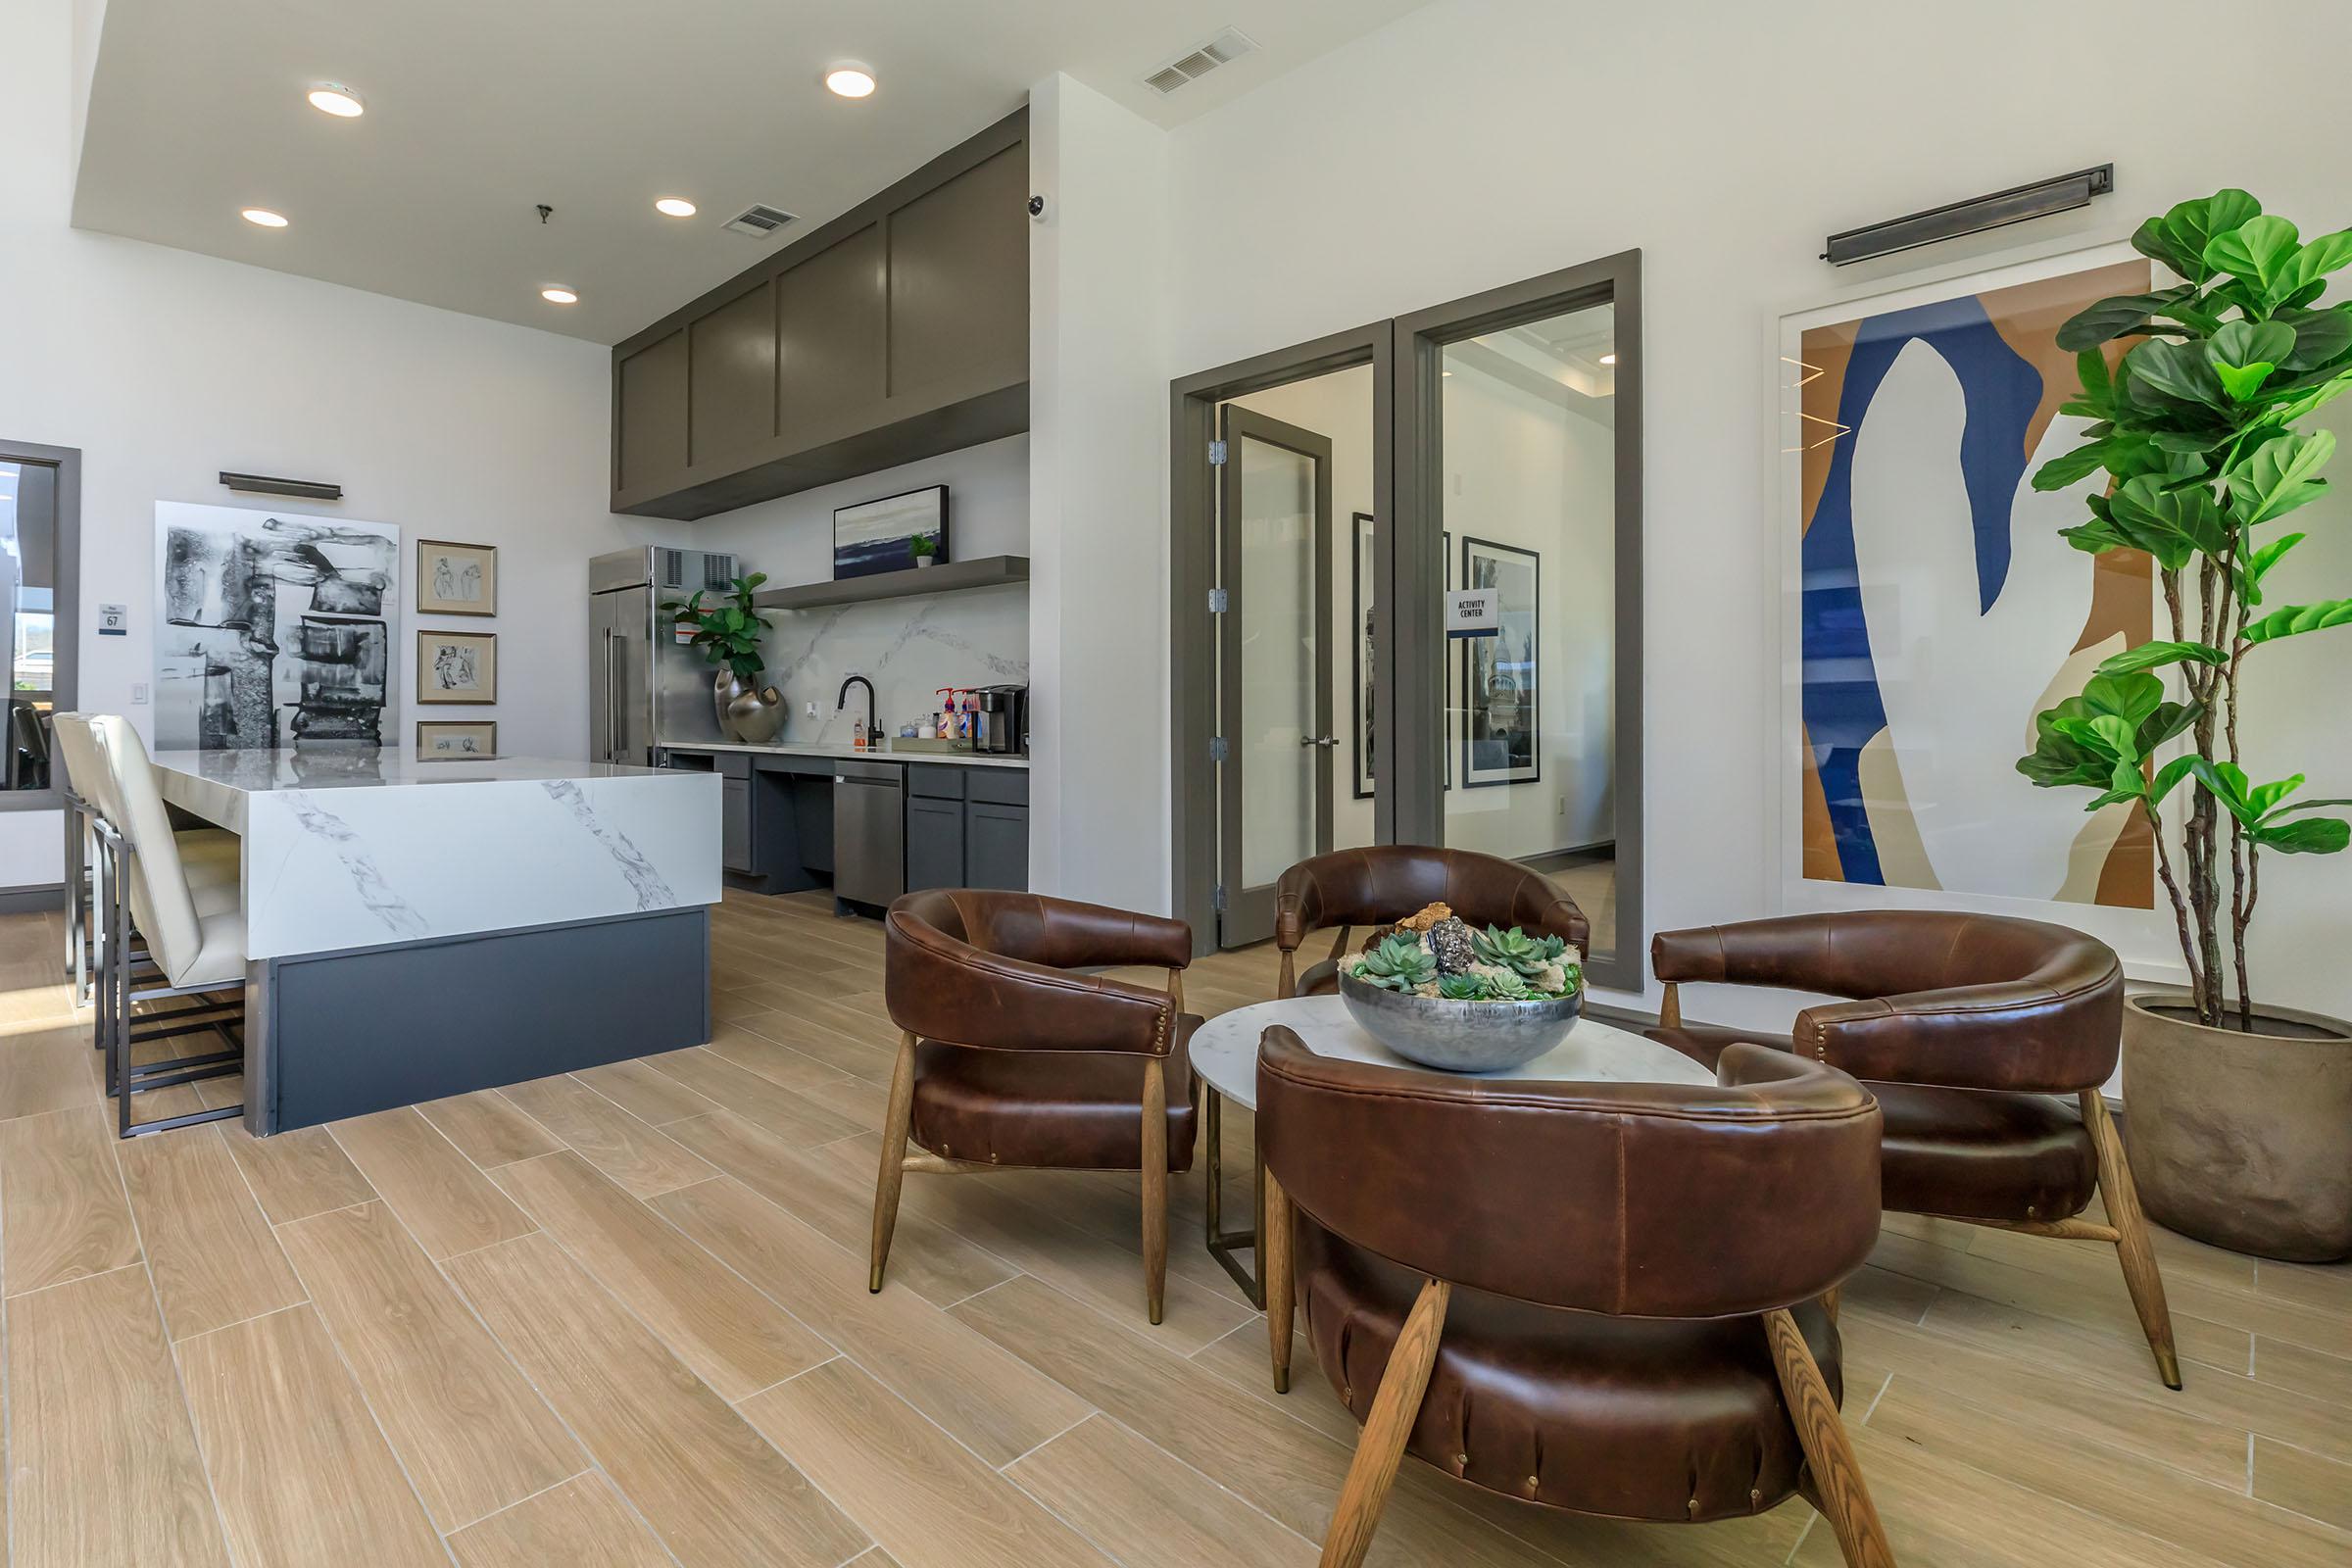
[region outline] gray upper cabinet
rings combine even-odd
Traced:
[[[614,430],[614,494],[656,493],[683,482],[688,466],[688,353],[686,332],[680,328],[615,358]]]
[[[923,400],[986,390],[1009,364],[1026,362],[1028,330],[1027,266],[1028,243],[1026,148],[1005,150],[911,201],[891,216],[889,226],[889,387],[893,402]],[[1022,281],[1016,298],[1006,284],[1015,276]]]
[[[618,344],[614,350],[613,511],[691,519],[1021,431],[1028,427],[1028,168],[1025,110],[1017,112],[870,199],[774,252],[745,273]]]
[[[820,445],[885,421],[884,346],[888,336],[885,293],[887,270],[883,224],[877,221],[856,230],[779,276],[780,305],[777,404],[783,427],[799,433],[808,445]]]
[[[703,470],[756,454],[774,434],[776,423],[776,291],[772,282],[765,281],[690,324],[687,329],[689,364],[689,461],[694,469]]]

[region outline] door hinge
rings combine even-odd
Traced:
[[[1212,440],[1208,445],[1208,460],[1211,466],[1226,466],[1228,459],[1228,443],[1223,440]]]
[[[1228,760],[1229,750],[1226,738],[1222,736],[1213,736],[1209,743],[1209,756],[1212,762],[1223,762]]]
[[[1229,607],[1229,598],[1228,591],[1222,587],[1210,589],[1207,596],[1209,612],[1213,614],[1227,613]]]
[[[1221,884],[1214,886],[1212,897],[1212,910],[1221,914],[1227,907],[1226,888]]]

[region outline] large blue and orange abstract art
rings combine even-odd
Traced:
[[[2034,469],[2081,441],[2082,421],[2057,413],[2078,387],[2076,363],[2053,340],[2064,319],[2101,297],[2148,290],[2150,264],[2134,260],[1976,293],[1962,292],[1803,329],[1793,368],[1802,430],[1799,703],[1803,727],[1803,877],[1814,881],[2148,908],[2154,900],[2151,841],[2144,814],[2126,807],[2085,815],[2079,795],[2034,789],[2013,764],[2031,746],[2035,712],[2080,687],[2099,661],[2151,636],[2154,586],[2148,558],[2127,552],[2096,558],[2072,550],[2059,531],[2086,516],[2082,498],[2103,475],[2051,495],[2031,488]]]

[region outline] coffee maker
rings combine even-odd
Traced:
[[[1028,748],[1027,689],[1025,685],[999,685],[978,688],[976,692],[981,719],[975,750],[986,755],[1026,756]]]

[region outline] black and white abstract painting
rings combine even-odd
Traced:
[[[1536,553],[1477,538],[1464,538],[1463,588],[1495,590],[1500,601],[1500,628],[1496,636],[1466,639],[1464,647],[1464,700],[1463,783],[1470,788],[1535,782],[1541,779],[1539,741],[1539,558]]]
[[[389,525],[207,505],[159,502],[156,509],[158,610],[156,667],[157,742],[159,749],[232,750],[290,746],[307,740],[385,744],[386,711],[396,706],[391,635],[399,603],[400,530]]]

